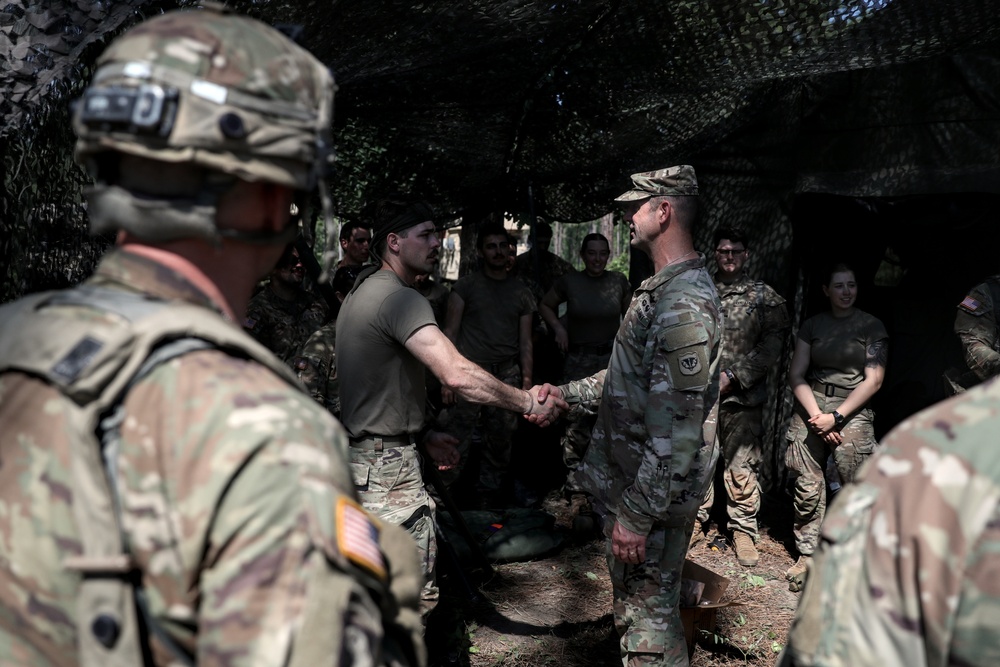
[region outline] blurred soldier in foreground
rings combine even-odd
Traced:
[[[698,187],[693,167],[685,165],[632,175],[633,188],[616,199],[630,225],[632,247],[649,255],[657,272],[638,287],[616,337],[607,370],[557,388],[543,386],[540,399],[550,391],[572,403],[601,401],[592,440],[577,476],[583,489],[594,496],[596,511],[606,514],[607,556],[614,592],[614,613],[623,665],[688,665],[688,654],[679,610],[681,571],[698,508],[717,461],[714,415],[719,389],[718,362],[722,331],[719,300],[703,256],[694,250],[691,235],[696,216]]]
[[[780,666],[860,667],[961,665],[968,667],[993,667],[1000,664],[1000,456],[994,446],[1000,425],[1000,383],[993,381],[929,408],[900,424],[883,441],[879,452],[865,465],[855,482],[842,488],[826,514],[818,544]]]
[[[216,8],[163,14],[124,33],[99,58],[94,80],[75,111],[76,152],[96,176],[88,207],[94,233],[118,232],[117,245],[87,282],[73,289],[30,296],[0,309],[0,580],[0,664],[24,666],[224,665],[231,666],[421,664],[424,660],[416,602],[420,584],[416,553],[400,530],[375,524],[354,500],[343,428],[299,388],[288,368],[238,327],[255,284],[275,263],[298,230],[288,220],[293,196],[319,188],[327,165],[334,82],[323,64],[269,26]]]
[[[749,255],[749,241],[740,229],[720,228],[713,236],[717,269],[714,279],[722,303],[724,326],[720,368],[720,401],[718,421],[718,433],[729,524],[738,561],[745,567],[755,566],[760,558],[755,545],[758,536],[757,515],[760,509],[761,495],[757,472],[762,453],[762,407],[767,398],[767,373],[777,362],[790,326],[784,299],[769,286],[744,274],[744,268]],[[707,524],[714,500],[714,484],[709,484],[705,501],[699,511],[692,538],[692,546],[704,538],[703,526]]]
[[[425,613],[434,607],[437,596],[435,577],[436,541],[433,525],[434,504],[424,487],[417,444],[421,445],[441,471],[449,469],[459,462],[455,436],[431,429],[426,416],[425,366],[441,381],[442,385],[465,400],[534,416],[547,424],[558,417],[566,403],[554,397],[542,403],[535,394],[505,384],[460,354],[437,325],[430,303],[412,287],[419,275],[431,273],[438,260],[440,242],[429,206],[397,197],[375,204],[372,249],[380,264],[364,268],[338,315],[336,350],[341,389],[341,417],[350,437],[350,454],[355,484],[365,507],[389,523],[401,524],[419,545],[426,582],[423,595]]]

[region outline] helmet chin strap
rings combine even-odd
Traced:
[[[89,203],[88,210],[92,233],[99,234],[121,229],[146,242],[166,242],[189,238],[198,238],[217,244],[226,239],[257,245],[287,245],[293,242],[298,233],[298,225],[291,221],[282,229],[275,231],[244,231],[218,228],[215,223],[217,198],[182,199],[142,197],[119,186],[99,184],[87,190]]]
[[[281,230],[277,231],[241,231],[224,229],[216,231],[217,236],[223,238],[254,245],[278,245],[285,246],[293,242],[298,234],[298,225],[292,221]]]

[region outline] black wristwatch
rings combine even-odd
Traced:
[[[731,370],[731,369],[726,368],[723,372],[727,377],[731,383],[739,384],[738,383],[734,374]]]
[[[845,423],[846,419],[842,414],[835,410],[831,413],[834,418],[836,427],[840,427]]]

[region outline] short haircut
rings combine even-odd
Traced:
[[[690,233],[694,230],[698,212],[698,196],[690,195],[668,195],[664,196],[656,196],[652,197],[654,205],[658,205],[659,200],[666,199],[670,204],[673,210],[677,220],[681,227]]]
[[[534,227],[534,233],[536,238],[552,238],[553,234],[552,228],[548,223],[543,220],[536,220]]]
[[[355,220],[353,221],[348,221],[341,226],[339,236],[340,241],[345,242],[350,241],[353,236],[354,229],[363,229],[367,230],[372,226],[367,221],[359,220]]]
[[[477,250],[484,250],[485,239],[489,236],[502,236],[505,241],[509,243],[509,235],[506,229],[501,224],[495,223],[490,223],[479,228],[476,244]]]
[[[610,249],[610,244],[607,238],[603,234],[597,233],[590,233],[585,236],[581,242],[580,251],[581,256],[586,250],[587,244],[592,241],[601,241]]]
[[[726,239],[734,243],[742,243],[745,249],[749,249],[750,245],[747,235],[742,228],[735,226],[725,226],[717,229],[713,237],[713,244],[716,248],[722,240]]]

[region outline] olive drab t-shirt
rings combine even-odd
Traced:
[[[425,366],[405,348],[404,344],[416,331],[425,326],[437,326],[430,303],[419,292],[407,285],[392,271],[379,270],[364,281],[343,303],[337,321],[336,355],[341,393],[341,421],[352,438],[367,435],[394,436],[421,431],[424,424],[426,396]]]
[[[807,376],[808,380],[837,386],[846,389],[854,389],[863,381],[867,347],[871,344],[889,337],[882,322],[868,313],[855,309],[851,315],[845,318],[836,318],[829,312],[822,313],[804,321],[797,337],[810,345],[810,364]]]
[[[552,288],[559,301],[567,303],[567,333],[571,345],[598,345],[612,342],[620,325],[622,313],[627,309],[632,295],[631,287],[625,275],[615,271],[605,271],[601,276],[595,277],[583,272],[567,273],[556,280]]]
[[[517,359],[520,351],[520,317],[532,314],[536,309],[534,296],[523,281],[510,276],[503,280],[493,280],[480,271],[459,279],[451,290],[463,299],[464,305],[456,347],[468,359],[478,364],[491,364]]]

